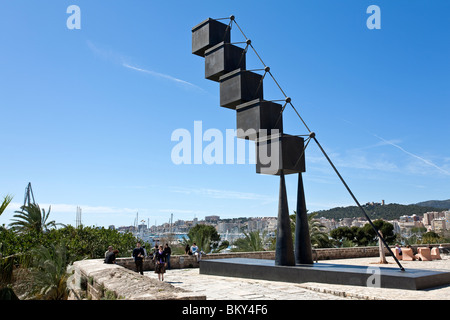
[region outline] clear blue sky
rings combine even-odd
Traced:
[[[132,225],[136,214],[150,224],[167,222],[172,212],[175,220],[216,215],[226,218],[245,216],[277,216],[279,177],[256,174],[254,164],[175,165],[171,159],[171,150],[178,143],[170,140],[173,130],[183,128],[193,133],[194,121],[202,121],[203,131],[212,128],[224,131],[236,127],[235,111],[219,107],[219,85],[204,78],[204,59],[191,54],[191,28],[208,17],[219,18],[233,15],[293,103],[325,149],[360,202],[370,201],[405,204],[450,198],[450,1],[405,0],[225,1],[73,0],[49,1],[1,0],[0,5],[0,196],[14,194],[14,201],[0,218],[0,224],[10,224],[13,213],[22,203],[26,185],[31,181],[37,202],[45,209],[52,205],[51,221],[75,225],[76,205],[83,209],[83,223],[87,225]],[[355,204],[316,146],[312,142],[306,151],[305,189],[308,211]],[[290,108],[285,110],[284,123],[285,133],[302,134],[308,133]],[[381,10],[381,30],[369,30],[366,25],[368,5],[377,4]],[[69,30],[66,25],[68,7],[74,4],[81,8],[81,30]],[[296,207],[296,174],[286,178],[290,212]],[[283,97],[268,77],[264,89],[266,99],[279,99]],[[246,59],[248,68],[262,67],[251,51]],[[243,41],[239,31],[234,27],[231,40]]]

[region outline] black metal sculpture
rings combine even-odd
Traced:
[[[261,174],[280,175],[277,235],[275,264],[282,266],[292,266],[296,264],[313,264],[312,253],[302,175],[305,170],[305,161],[304,152],[311,139],[315,141],[357,204],[363,212],[366,218],[402,270],[404,270],[364,210],[360,205],[349,188],[315,137],[315,133],[310,130],[291,102],[291,98],[286,95],[271,72],[269,67],[265,65],[253,46],[251,40],[247,38],[237,23],[233,15],[228,18],[216,19],[209,18],[192,28],[192,53],[205,58],[205,78],[220,83],[220,106],[231,109],[236,110],[237,138],[255,140],[256,150],[256,172]],[[295,237],[295,245],[292,238],[285,182],[285,174],[298,173],[298,186]],[[283,131],[282,114],[288,104],[291,106],[308,131],[306,140],[300,136],[287,135]],[[284,96],[284,106],[263,99],[263,80],[268,73]],[[256,70],[246,70],[246,57],[250,46],[265,68]],[[231,30],[233,22],[245,38],[245,42],[231,43]],[[229,19],[228,25],[218,21]],[[239,48],[236,44],[246,44],[245,48]],[[263,161],[264,157],[269,158],[271,162]],[[254,71],[264,71],[263,75]]]

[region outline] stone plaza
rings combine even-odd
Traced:
[[[207,300],[343,300],[435,300],[450,300],[450,286],[446,286],[422,290],[405,290],[385,288],[338,285],[308,282],[299,284],[295,283],[225,277],[199,274],[199,268],[190,268],[186,269],[167,270],[165,281],[178,288],[182,288],[198,295],[205,295]],[[443,255],[442,260],[424,261],[401,261],[406,270],[411,269],[424,269],[450,271],[450,257]],[[369,267],[378,266],[398,268],[391,256],[387,257],[388,265],[378,265],[379,257],[365,257],[363,258],[327,260],[326,263],[335,264],[360,265]],[[146,277],[157,278],[153,271],[144,272]]]
[[[183,255],[175,255],[171,257],[171,270],[167,270],[164,281],[158,281],[158,277],[154,272],[154,263],[150,257],[144,260],[144,275],[137,274],[132,257],[117,258],[117,264],[105,264],[102,259],[92,259],[75,262],[71,268],[72,275],[68,282],[71,292],[71,299],[76,300],[90,299],[95,300],[108,298],[130,300],[450,300],[450,285],[418,290],[410,290],[394,288],[387,288],[312,282],[275,281],[201,274],[201,263],[208,260],[236,258],[267,259],[273,260],[275,255],[273,251],[260,252],[220,253],[204,255],[199,263],[195,256]],[[353,247],[351,248],[333,248],[315,249],[315,256],[320,264],[359,266],[366,268],[391,268],[400,272],[392,256],[385,256],[389,264],[379,264],[378,247]],[[442,253],[441,260],[423,261],[401,261],[407,273],[410,270],[450,271],[450,255]],[[442,244],[446,249],[450,248],[450,244]]]

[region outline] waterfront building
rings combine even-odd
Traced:
[[[434,219],[432,223],[433,230],[437,233],[442,232],[446,230],[446,223],[445,218],[436,218],[438,219]]]

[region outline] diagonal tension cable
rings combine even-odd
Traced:
[[[377,229],[364,209],[360,204],[340,174],[337,169],[320,144],[316,138],[314,132],[311,132],[310,135],[311,137],[316,143],[334,170],[357,205],[361,210],[378,237],[383,243],[398,265],[400,267],[401,271],[405,271],[405,270],[388,245]]]

